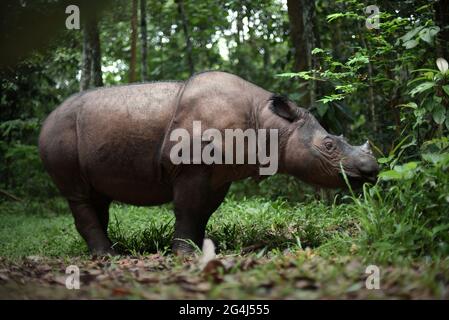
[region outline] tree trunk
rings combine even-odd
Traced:
[[[332,54],[335,60],[339,61],[342,57],[342,25],[341,21],[338,19],[334,21],[333,21],[331,25],[331,29],[332,35],[331,40],[332,50]],[[341,4],[339,3],[334,3],[335,9],[333,9],[337,12],[342,12],[345,10]]]
[[[186,47],[187,61],[189,69],[190,74],[194,74],[194,64],[192,54],[192,46],[190,37],[189,32],[188,20],[186,14],[183,0],[178,0],[178,10],[181,17],[182,25],[185,37],[186,43]]]
[[[311,52],[315,45],[314,25],[315,3],[313,0],[287,0],[288,13],[290,24],[290,35],[294,51],[294,71],[303,71],[313,69],[313,64]],[[314,103],[315,97],[315,86],[314,81],[311,81],[301,99],[301,103],[310,106]]]
[[[82,62],[81,71],[80,88],[80,92],[88,89],[90,85],[91,81],[91,68],[92,62],[91,58],[90,39],[88,25],[86,21],[83,26],[83,43]]]
[[[147,28],[146,5],[146,0],[140,0],[140,13],[141,43],[141,79],[142,81],[146,81],[148,80],[148,76],[147,69],[148,71],[147,60],[147,43],[148,45],[147,36]]]
[[[367,65],[368,67],[368,100],[371,122],[373,132],[378,133],[378,123],[376,107],[375,102],[375,98],[373,78],[374,75],[373,66],[370,60]],[[370,45],[367,42],[364,35],[364,25],[359,26],[360,34],[360,38],[363,46],[367,52],[372,52]]]
[[[90,24],[90,36],[91,44],[92,66],[92,70],[91,68],[92,73],[93,83],[95,87],[103,86],[102,76],[101,63],[101,53],[100,38],[97,17],[93,17]]]
[[[137,0],[132,0],[132,7],[131,28],[131,55],[130,59],[129,76],[129,82],[131,83],[136,81],[136,74],[137,46]]]
[[[80,91],[86,90],[92,86],[92,85],[96,87],[103,86],[101,66],[101,50],[97,16],[93,15],[86,17],[83,27],[83,43],[82,66],[80,84]]]
[[[438,34],[437,39],[437,47],[436,45],[437,58],[440,57],[444,58],[449,61],[449,49],[448,45],[449,41],[449,0],[440,0],[434,3],[435,17],[435,21],[437,25],[442,29]]]
[[[316,47],[315,24],[315,0],[305,0],[303,3],[303,8],[304,36],[307,60],[307,70],[313,70],[316,66],[316,61],[315,57],[311,54],[312,50]],[[309,92],[305,99],[308,106],[310,107],[315,104],[316,96],[316,80],[310,79],[308,86]]]
[[[306,45],[304,37],[303,5],[303,2],[308,0],[287,0],[288,12],[289,19],[290,23],[290,35],[294,51],[294,71],[302,71],[306,70],[307,64],[307,58]]]

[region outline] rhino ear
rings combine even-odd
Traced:
[[[270,101],[270,110],[277,115],[291,122],[296,121],[299,117],[299,108],[296,107],[290,103],[289,103],[287,98],[283,96],[278,95],[274,95],[269,99]]]

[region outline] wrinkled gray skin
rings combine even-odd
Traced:
[[[210,216],[222,202],[232,182],[247,177],[258,177],[259,165],[173,165],[169,158],[170,150],[174,143],[168,137],[174,128],[184,128],[192,132],[192,120],[201,120],[203,132],[206,128],[279,129],[279,172],[293,175],[311,184],[332,188],[345,186],[341,171],[340,162],[353,185],[359,185],[366,181],[374,181],[378,172],[377,163],[367,145],[359,147],[349,145],[345,139],[327,133],[310,113],[294,104],[234,75],[221,72],[205,72],[194,76],[186,82],[161,82],[105,88],[84,92],[71,97],[49,115],[43,126],[39,139],[39,149],[44,166],[63,195],[67,199],[74,218],[76,227],[93,254],[114,253],[107,233],[110,202],[114,200],[135,205],[157,205],[173,201],[176,219],[173,249],[178,255],[192,250],[183,239],[189,239],[200,245],[203,239],[206,225]]]

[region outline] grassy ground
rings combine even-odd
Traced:
[[[0,298],[194,298],[445,298],[449,298],[449,259],[440,256],[415,254],[408,249],[409,244],[398,242],[386,244],[384,238],[371,239],[379,231],[364,227],[368,224],[381,224],[382,216],[372,217],[353,203],[330,205],[315,200],[306,204],[258,198],[238,199],[229,197],[208,223],[207,234],[216,245],[218,256],[204,267],[199,257],[179,258],[172,255],[169,248],[173,229],[173,217],[170,206],[143,208],[114,204],[111,210],[110,236],[122,256],[92,260],[87,254],[87,248],[75,229],[67,208],[62,200],[54,200],[43,204],[36,202],[5,202],[0,204]],[[65,268],[70,265],[78,265],[81,273],[81,290],[69,290],[65,288]],[[380,290],[368,290],[365,285],[367,265],[378,265],[380,272]]]

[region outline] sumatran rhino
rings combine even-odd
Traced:
[[[260,168],[270,165],[259,161],[241,164],[199,162],[195,157],[195,145],[192,146],[191,163],[173,161],[173,150],[180,136],[172,137],[175,130],[195,136],[194,121],[200,122],[202,130],[214,129],[217,134],[227,129],[256,130],[274,130],[276,141],[271,141],[267,133],[264,145],[256,148],[277,153],[276,172],[293,175],[310,184],[333,188],[345,186],[342,169],[351,184],[358,185],[368,181],[375,181],[378,171],[378,165],[367,144],[352,147],[344,138],[329,134],[307,110],[298,107],[292,102],[231,74],[222,72],[203,72],[195,75],[185,82],[157,82],[97,89],[79,93],[69,98],[50,114],[43,125],[39,140],[40,155],[46,169],[62,194],[67,200],[74,217],[76,227],[93,254],[105,254],[114,252],[107,234],[110,202],[114,200],[134,205],[157,205],[173,201],[176,218],[173,245],[174,253],[185,253],[191,250],[187,240],[191,240],[198,245],[202,243],[208,219],[222,202],[232,182],[243,178],[260,176]],[[202,137],[199,143],[200,151],[214,143],[212,154],[215,158],[220,147],[228,143]]]

